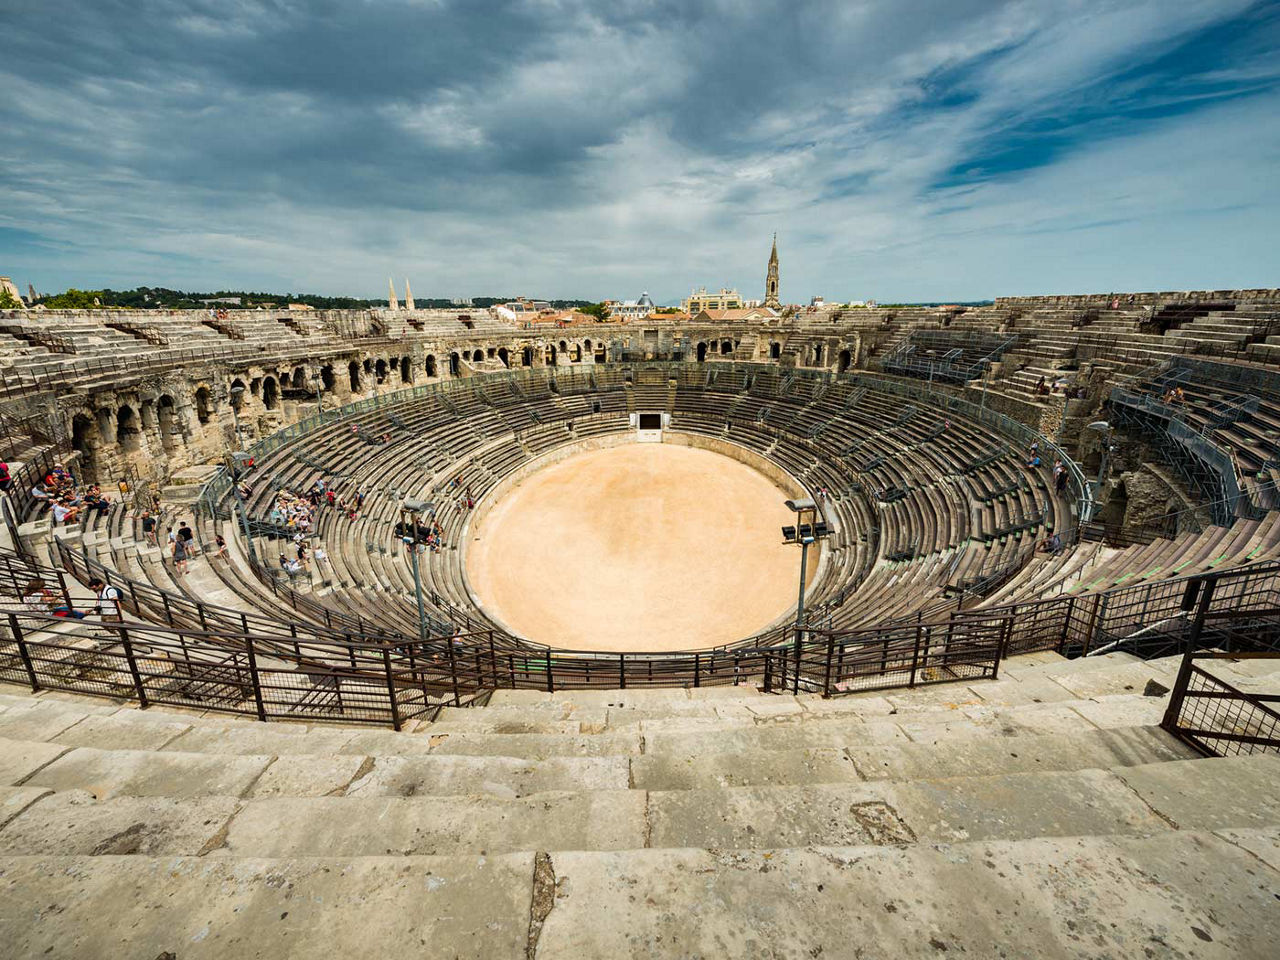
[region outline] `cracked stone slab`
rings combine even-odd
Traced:
[[[632,784],[637,790],[680,790],[700,788],[740,786],[795,785],[824,782],[854,782],[860,779],[858,771],[843,750],[834,747],[802,750],[762,751],[748,755],[735,753],[708,753],[679,756],[666,753],[645,755],[631,760]]]
[[[1094,768],[1101,769],[1194,758],[1195,752],[1158,728],[1140,727],[1115,730],[1086,730],[1066,735],[1027,735],[1016,737],[973,738],[941,744],[889,744],[872,747],[857,747],[846,750],[863,778],[870,780],[886,779],[899,781],[997,775],[1043,771],[1067,771]]]
[[[366,758],[355,756],[327,755],[290,755],[275,758],[252,784],[246,796],[257,798],[278,796],[315,797],[340,794],[360,771]]]
[[[553,853],[557,898],[544,923],[537,953],[539,960],[587,957],[692,957],[847,958],[1030,957],[1060,960],[1083,957],[1218,958],[1271,958],[1280,935],[1280,912],[1274,907],[1280,876],[1222,840],[1208,835],[1172,832],[1148,838],[1072,838],[889,848],[849,847],[744,851],[692,849]]]
[[[43,798],[50,795],[50,791],[40,788],[22,786],[24,787],[0,787],[0,831],[32,805]],[[0,832],[0,838],[4,833]]]
[[[513,798],[554,791],[589,790],[626,790],[629,785],[629,766],[627,757],[553,757],[537,761],[498,756],[471,756],[428,755],[407,757],[379,757],[373,760],[371,768],[347,788],[346,795],[363,797],[483,794],[490,797]]]
[[[160,713],[150,714],[137,711],[124,711],[108,716],[90,716],[56,736],[55,741],[75,746],[112,749],[157,750],[192,728],[191,724]]]
[[[758,787],[657,791],[649,794],[650,847],[686,847],[705,846],[750,849],[785,846],[905,843],[915,840],[914,832],[893,809],[893,786],[888,784],[856,783],[844,785],[821,784],[805,787]]]
[[[13,785],[27,778],[33,773],[48,764],[70,749],[69,747],[35,741],[19,741],[0,738],[0,785]]]
[[[220,960],[230,957],[367,957],[416,956],[524,960],[529,926],[533,853],[493,856],[279,860],[170,857],[0,857],[0,916],[4,916],[5,960],[47,960],[52,957]]]
[[[1280,758],[1272,753],[1250,756],[1210,758],[1174,763],[1144,765],[1119,771],[1120,778],[1152,807],[1183,829],[1263,828],[1280,823]]]
[[[420,797],[345,797],[248,800],[228,828],[225,846],[216,853],[229,856],[293,856],[435,855],[473,852],[496,853],[543,849],[612,849],[645,845],[645,794],[640,791],[619,790],[578,793],[546,793],[510,801],[480,796]]]
[[[275,756],[305,754],[337,754],[358,731],[337,729],[309,729],[301,725],[249,722],[232,724],[204,723],[196,725],[166,745],[165,750],[219,754],[244,754],[264,756]]]
[[[83,790],[100,800],[120,796],[181,798],[203,796],[235,797],[241,795],[262,773],[270,762],[270,757],[230,756],[137,750],[101,750],[89,748],[75,748],[37,773],[28,782],[57,791]]]
[[[968,840],[1003,840],[1058,836],[1153,833],[1171,828],[1110,771],[1081,770],[1077,771],[1014,774],[986,777],[966,777],[929,781],[911,781],[892,784],[892,804],[921,840],[948,842]]]
[[[592,757],[640,754],[640,739],[637,733],[612,732],[576,735],[449,733],[427,733],[418,736],[427,741],[430,752],[436,754],[483,756],[496,755],[532,759],[539,759],[558,756]]]
[[[29,806],[0,830],[0,855],[40,855],[45,854],[99,856],[119,854],[166,855],[196,855],[216,842],[225,825],[238,809],[239,801],[223,797],[180,800],[124,797],[96,802],[90,794],[80,791],[50,794]]]

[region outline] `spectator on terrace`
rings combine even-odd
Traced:
[[[141,522],[142,529],[145,541],[152,546],[157,546],[157,518],[153,516],[150,510],[144,510],[142,515]]]
[[[86,613],[75,610],[65,602],[63,598],[46,587],[43,579],[35,578],[27,582],[22,592],[22,603],[33,613],[64,618],[84,619]]]
[[[171,551],[174,564],[175,573],[180,574],[186,574],[188,571],[189,558],[185,542],[179,537],[175,535],[171,542]]]
[[[94,577],[88,581],[88,585],[97,595],[97,603],[94,612],[101,616],[104,622],[121,622],[122,618],[120,606],[121,594],[118,588],[107,584],[100,578]]]
[[[12,485],[12,480],[8,466],[6,462],[0,461],[0,491],[8,492]]]
[[[1060,536],[1056,532],[1041,543],[1040,548],[1040,552],[1048,553],[1056,556],[1061,552],[1063,548]]]
[[[33,487],[31,491],[31,497],[43,506],[47,506],[53,499],[53,495],[46,487],[43,482],[37,482]]]
[[[213,558],[223,558],[226,556],[227,546],[224,537],[220,534],[215,534],[215,541],[216,549]]]
[[[188,525],[186,521],[182,521],[177,532],[178,539],[183,540],[188,556],[194,556],[198,555],[198,551],[194,542],[194,532]]]
[[[1037,395],[1047,395],[1049,392],[1046,379],[1042,374],[1038,380],[1035,389]]]
[[[69,524],[75,522],[79,514],[80,508],[76,506],[67,498],[63,498],[53,502],[52,509],[55,523]]]
[[[1041,465],[1041,459],[1038,453],[1033,453],[1026,466],[1031,469],[1038,469]]]
[[[85,508],[92,509],[102,512],[106,512],[110,510],[110,499],[101,494],[100,487],[96,484],[91,484],[87,489],[83,497],[83,501]]]
[[[324,564],[328,563],[328,558],[327,553],[321,545],[317,544],[313,550],[313,558],[316,564],[318,573]]]

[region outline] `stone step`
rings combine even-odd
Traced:
[[[533,762],[506,757],[426,756],[291,755],[279,757],[79,748],[0,740],[7,782],[59,791],[82,790],[101,800],[119,796],[184,798],[203,796],[261,797],[378,796],[404,796],[481,794],[509,799],[549,791],[629,788],[629,765],[626,757],[559,757]]]
[[[709,846],[727,850],[817,845],[939,843],[967,840],[1013,840],[1044,836],[1153,834],[1175,829],[1264,828],[1280,822],[1280,800],[1271,789],[1280,773],[1280,756],[1255,756],[1166,762],[1104,771],[1043,772],[930,780],[658,791],[608,790],[545,793],[510,799],[471,795],[439,797],[350,797],[237,799],[229,797],[96,799],[85,791],[50,793],[34,788],[0,788],[0,809],[18,810],[0,830],[0,855],[196,855],[253,857],[491,854],[529,850],[590,850]]]
[[[434,956],[504,958],[791,956],[853,957],[869,939],[883,955],[1077,957],[1085,951],[1118,956],[1152,955],[1269,957],[1280,934],[1274,901],[1280,832],[1274,829],[1162,832],[1148,837],[1079,837],[892,847],[823,847],[741,851],[695,849],[458,856],[276,858],[19,856],[0,859],[0,909],[6,917],[6,956],[22,960],[64,955],[219,960],[250,945],[257,956],[388,956],[416,943]],[[31,903],[57,905],[57,909],[31,910]]]
[[[631,782],[635,789],[673,790],[736,786],[802,785],[823,782],[852,782],[860,780],[886,780],[901,781],[1049,771],[1103,769],[1196,758],[1199,754],[1156,727],[1137,727],[1128,729],[1080,731],[1065,735],[1033,735],[1017,738],[970,739],[957,742],[884,744],[783,751],[761,751],[748,758],[736,753],[649,754],[631,759]]]

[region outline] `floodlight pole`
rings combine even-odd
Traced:
[[[801,537],[801,559],[799,581],[797,614],[795,628],[795,671],[793,681],[793,692],[798,694],[799,679],[802,651],[802,630],[804,619],[805,585],[807,569],[807,551],[812,538]]]

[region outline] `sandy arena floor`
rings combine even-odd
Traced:
[[[703,450],[674,445],[637,443],[579,454],[539,471],[508,492],[471,534],[464,560],[473,591],[482,606],[514,632],[530,640],[564,648],[608,650],[668,650],[707,647],[750,636],[794,605],[800,549],[781,543],[780,527],[793,518],[782,502],[787,496],[768,478],[736,460]],[[810,572],[816,567],[817,554],[810,552]]]

